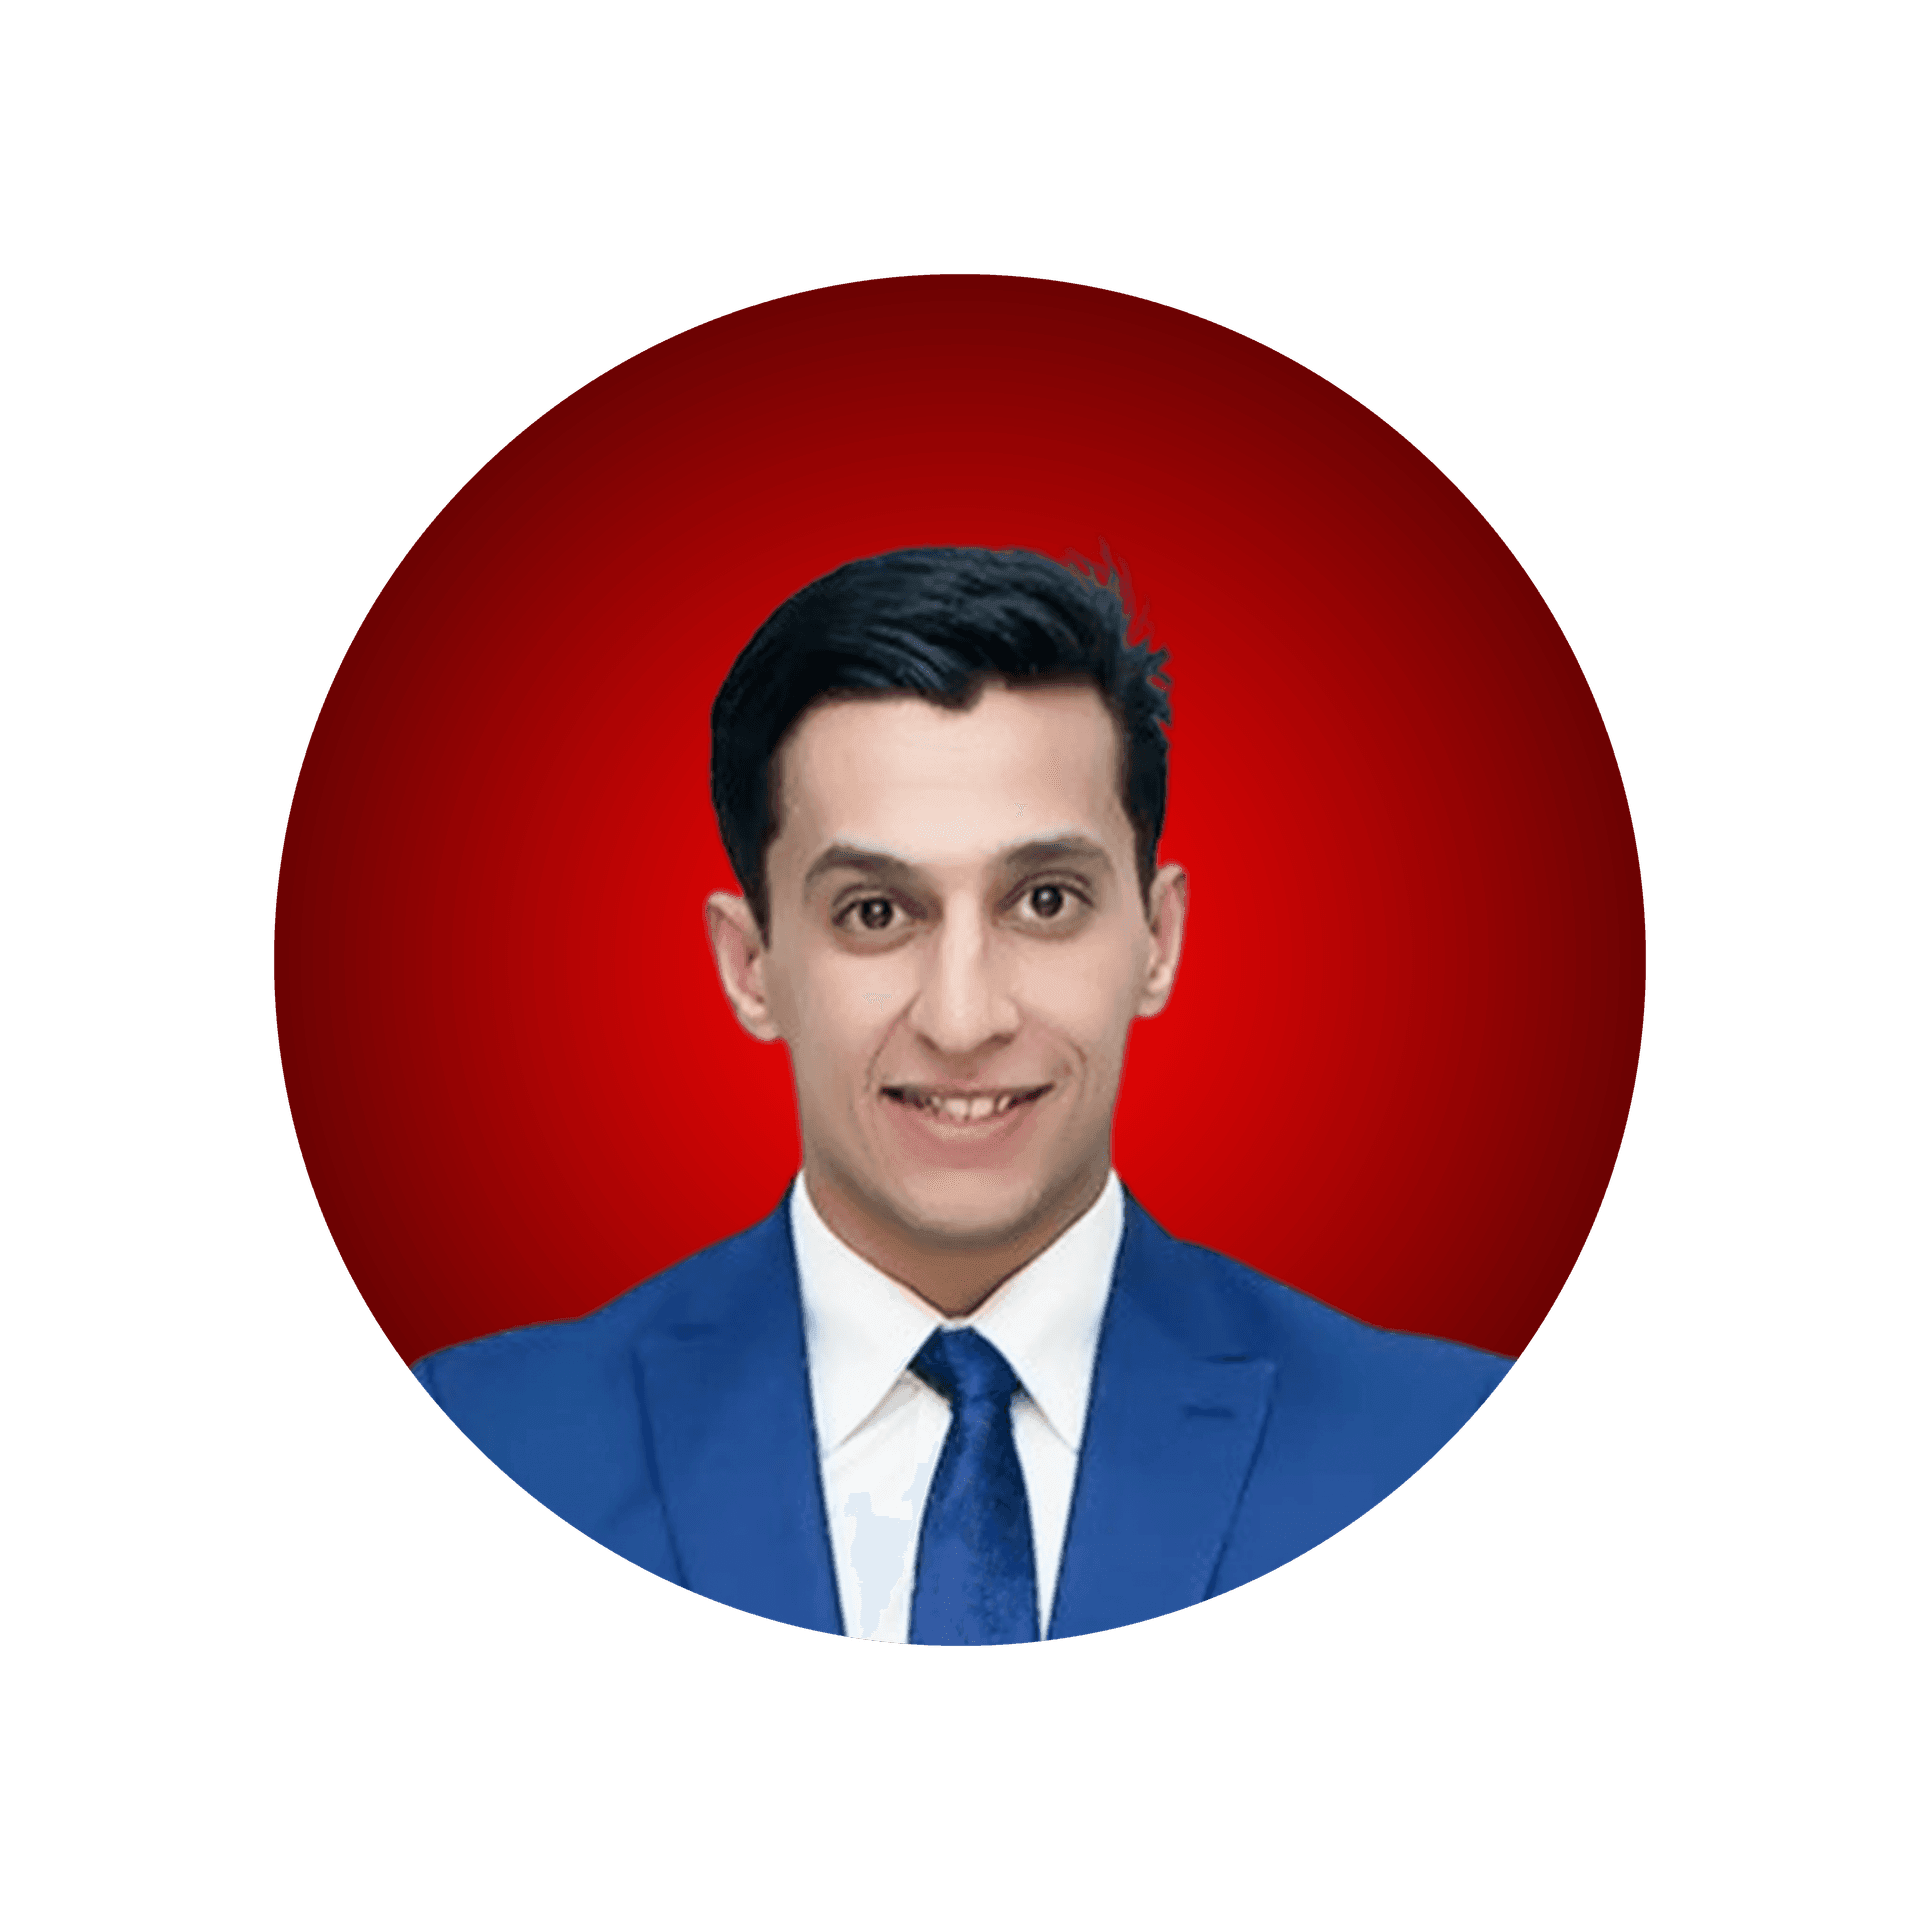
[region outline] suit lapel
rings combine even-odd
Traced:
[[[1179,1283],[1178,1246],[1129,1199],[1126,1225],[1101,1336],[1050,1638],[1100,1631],[1176,1610],[1205,1599],[1242,1494],[1272,1397],[1276,1368],[1270,1359],[1232,1353],[1210,1322],[1202,1301]]]
[[[818,1468],[797,1278],[785,1205],[766,1221],[713,1253],[714,1267],[688,1289],[685,1313],[653,1327],[638,1351],[656,1475],[686,1586],[726,1604],[791,1624],[836,1634],[842,1630]]]

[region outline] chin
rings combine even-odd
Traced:
[[[1061,1195],[1030,1177],[986,1176],[975,1173],[915,1180],[890,1196],[894,1215],[908,1235],[944,1250],[977,1252],[1015,1239],[1035,1225]]]

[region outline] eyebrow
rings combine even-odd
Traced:
[[[837,841],[826,848],[809,866],[802,880],[802,892],[808,892],[829,872],[846,871],[900,884],[910,882],[922,871],[913,863],[885,851]],[[1111,873],[1112,861],[1099,842],[1083,835],[1069,834],[1018,843],[996,850],[995,861],[1012,874],[1023,874],[1062,860],[1078,861]]]

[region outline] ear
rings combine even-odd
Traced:
[[[704,903],[707,933],[723,988],[742,1027],[757,1040],[770,1041],[781,1037],[767,1003],[764,977],[766,946],[746,900],[737,894],[714,893]]]
[[[1188,878],[1183,868],[1169,865],[1159,868],[1148,894],[1147,913],[1151,957],[1136,1017],[1151,1017],[1162,1010],[1170,997],[1183,946],[1188,900]]]

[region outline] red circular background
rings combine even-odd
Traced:
[[[1169,1011],[1136,1027],[1114,1150],[1123,1177],[1161,1223],[1372,1321],[1517,1353],[1553,1302],[1593,1221],[1620,1141],[1635,1073],[1643,991],[1642,911],[1631,820],[1601,718],[1556,623],[1500,539],[1432,465],[1357,402],[1268,348],[1170,308],[1070,284],[986,277],[922,277],[838,286],[735,313],[636,356],[556,407],[489,463],[425,532],[378,599],[337,674],[306,756],[286,835],[275,941],[280,1038],[292,1113],[324,1216],[372,1311],[407,1360],[454,1340],[583,1311],[773,1208],[799,1157],[785,1055],[740,1033],[711,974],[700,902],[731,879],[706,798],[707,707],[736,651],[779,600],[843,560],[906,545],[963,544],[1118,557],[1173,660],[1172,796],[1163,853],[1193,875],[1188,953]]]

